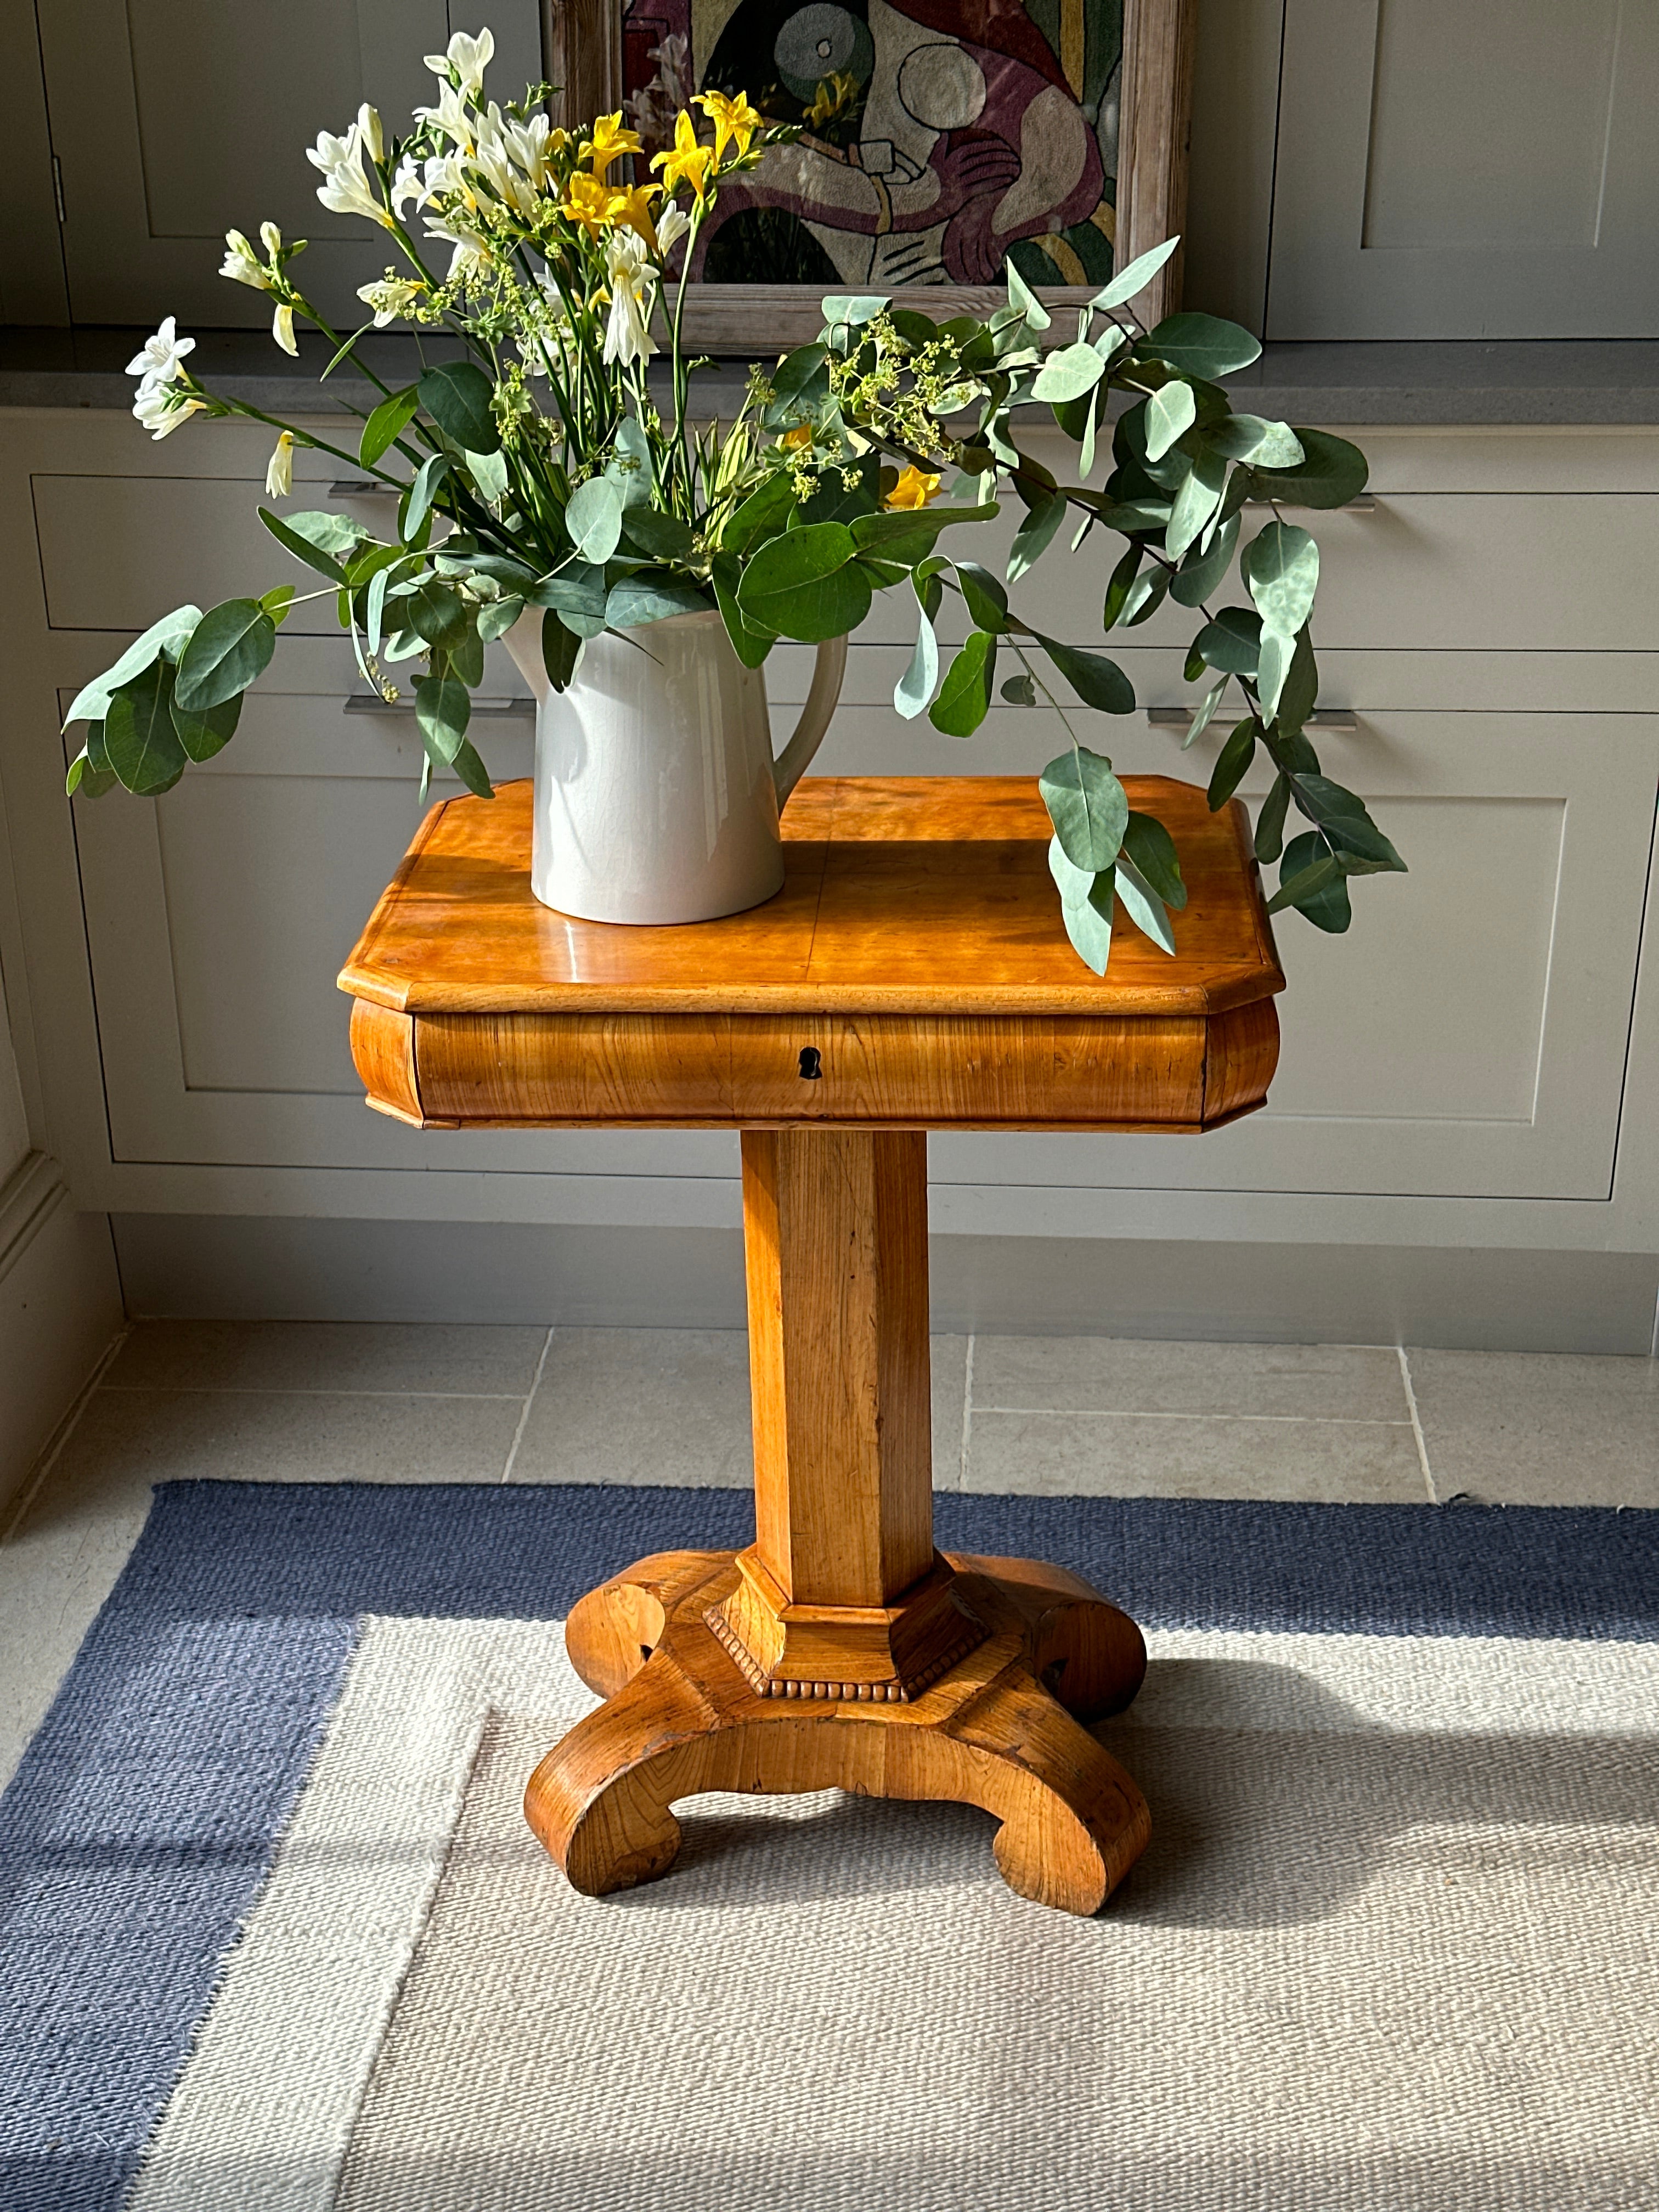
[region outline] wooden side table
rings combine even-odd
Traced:
[[[680,1842],[672,1802],[702,1790],[802,1791],[837,1785],[876,1796],[968,1800],[998,1815],[997,1863],[1016,1892],[1079,1914],[1095,1911],[1146,1845],[1150,1816],[1136,1784],[1080,1723],[1127,1705],[1143,1678],[1145,1647],[1133,1621],[1061,1566],[936,1553],[932,1534],[926,1163],[927,1128],[1204,1131],[1259,1106],[1277,1060],[1279,971],[1241,806],[1211,816],[1199,791],[1161,778],[1132,780],[1131,800],[1173,831],[1190,892],[1171,960],[1124,928],[1105,979],[1091,975],[1065,943],[1046,860],[1049,824],[1030,781],[999,778],[808,781],[787,811],[785,889],[757,910],[684,928],[635,928],[576,921],[538,905],[528,887],[529,786],[432,811],[339,980],[353,998],[352,1048],[373,1105],[421,1127],[710,1127],[740,1128],[756,1468],[757,1540],[742,1553],[672,1552],[642,1560],[579,1602],[566,1629],[574,1666],[605,1701],[543,1759],[526,1788],[526,1817],[578,1889],[599,1894],[664,1873]]]

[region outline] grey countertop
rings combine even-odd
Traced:
[[[1237,403],[1270,418],[1330,425],[1659,425],[1659,340],[1320,342],[1269,345],[1255,366],[1227,381]],[[0,406],[126,408],[133,388],[124,367],[146,333],[125,330],[0,329]],[[191,365],[211,389],[276,416],[329,412],[331,392],[354,405],[371,404],[380,394],[358,377],[320,388],[315,380],[329,356],[321,343],[305,339],[300,360],[289,361],[262,331],[199,332]],[[362,343],[376,373],[398,385],[420,372],[413,340],[390,333]],[[734,402],[743,385],[743,364],[722,362],[701,374],[696,391],[707,405]]]

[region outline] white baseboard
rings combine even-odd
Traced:
[[[1652,1349],[1659,1257],[1624,1253],[946,1235],[932,1239],[932,1305],[935,1328],[1016,1334],[1068,1334],[1226,1340],[1397,1343],[1455,1348],[1644,1354]],[[741,1239],[735,1229],[118,1213],[112,1221],[132,1316],[739,1328],[745,1321]]]
[[[57,1163],[40,1152],[31,1153],[0,1190],[0,1507],[17,1494],[123,1322],[122,1297],[108,1217],[76,1212]]]

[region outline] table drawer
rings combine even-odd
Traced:
[[[1197,1131],[1248,1112],[1263,1100],[1278,1054],[1277,1017],[1270,998],[1210,1017],[971,1019],[904,1016],[405,1015],[361,1000],[353,1007],[352,1051],[374,1104],[424,1126],[475,1127],[602,1122],[611,1126],[727,1127],[833,1125]]]

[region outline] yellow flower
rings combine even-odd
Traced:
[[[912,465],[906,467],[884,503],[889,511],[920,509],[925,507],[937,495],[941,479],[939,475],[925,473]]]
[[[698,94],[696,103],[715,124],[715,160],[720,161],[728,143],[735,142],[739,157],[747,153],[754,131],[762,126],[764,118],[750,104],[745,92],[730,97],[715,90]]]
[[[652,167],[662,169],[664,187],[672,193],[681,180],[690,183],[699,202],[705,197],[708,174],[717,161],[714,149],[698,143],[689,112],[682,110],[677,118],[675,144],[672,152],[660,153],[652,158]]]
[[[815,434],[811,425],[803,422],[783,434],[780,441],[786,448],[799,450],[811,447]]]
[[[624,155],[641,152],[641,143],[636,133],[621,128],[621,110],[611,115],[597,118],[592,126],[592,138],[581,143],[581,157],[589,159],[593,175],[602,179],[609,167]]]
[[[601,228],[616,221],[619,211],[627,205],[629,195],[611,189],[597,177],[578,171],[569,178],[565,199],[561,203],[559,212],[584,228],[592,240],[599,241]]]
[[[655,254],[659,249],[659,242],[650,209],[650,199],[662,190],[658,184],[647,184],[615,194],[610,219],[616,224],[633,230]]]

